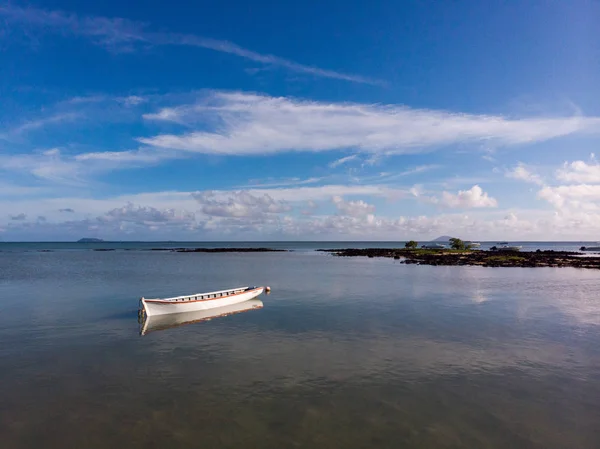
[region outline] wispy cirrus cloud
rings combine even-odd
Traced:
[[[51,126],[57,125],[68,122],[72,122],[80,117],[80,114],[76,112],[65,112],[63,113],[57,113],[44,117],[26,121],[9,130],[0,133],[0,139],[5,140],[12,140],[13,138],[17,138],[29,132]]]
[[[102,152],[82,153],[74,155],[64,154],[59,147],[47,150],[23,154],[0,154],[0,171],[4,171],[30,175],[40,180],[67,185],[80,185],[89,183],[91,175],[118,169],[126,169],[149,166],[158,163],[164,159],[170,159],[177,156],[171,152],[167,153],[150,149],[145,149],[111,152]]]
[[[330,163],[329,166],[331,168],[336,168],[340,166],[348,163],[358,158],[358,155],[354,154],[355,155],[351,155],[340,158]]]
[[[598,132],[600,125],[600,117],[546,117],[515,119],[499,116],[465,114],[436,110],[414,109],[399,105],[385,106],[349,103],[329,103],[236,92],[209,92],[195,104],[169,108],[147,116],[146,119],[172,121],[203,129],[179,134],[164,134],[138,139],[142,143],[156,147],[208,154],[235,155],[268,154],[293,151],[308,151],[313,152],[352,149],[376,155],[417,153],[429,151],[453,144],[471,144],[492,143],[498,146],[520,145],[544,141],[577,133]],[[207,124],[211,125],[212,130],[205,131]]]
[[[383,85],[382,81],[358,75],[349,74],[303,64],[270,54],[264,54],[253,51],[228,41],[213,39],[196,35],[164,32],[152,32],[148,24],[142,23],[121,18],[87,17],[61,11],[52,11],[30,7],[24,8],[8,4],[0,7],[0,16],[4,17],[7,24],[13,23],[35,27],[43,31],[51,31],[62,34],[68,34],[87,37],[95,43],[119,51],[131,51],[140,46],[169,45],[198,47],[232,55],[256,62],[314,76],[375,85]]]

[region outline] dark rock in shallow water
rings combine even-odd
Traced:
[[[600,257],[584,257],[579,253],[575,252],[559,251],[552,250],[531,252],[511,251],[484,251],[478,250],[470,251],[409,249],[393,248],[383,248],[351,249],[340,249],[318,250],[331,253],[336,256],[347,257],[387,257],[397,259],[403,256],[405,264],[417,264],[439,266],[454,266],[473,265],[489,267],[567,267],[600,269]]]
[[[174,252],[195,253],[215,253],[238,252],[286,252],[287,250],[278,249],[262,248],[175,248],[170,250]]]

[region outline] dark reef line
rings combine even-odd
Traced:
[[[413,264],[443,266],[459,266],[470,265],[490,267],[567,267],[600,269],[600,256],[583,256],[578,252],[556,251],[551,250],[531,252],[511,251],[494,251],[472,250],[467,251],[449,250],[432,250],[420,249],[412,250],[400,248],[384,248],[350,249],[322,249],[318,250],[342,257],[378,257],[393,258],[405,264]]]

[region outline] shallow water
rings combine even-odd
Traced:
[[[133,251],[98,252],[88,251],[27,252],[0,252],[0,440],[6,448],[164,448],[400,447],[433,448],[600,448],[600,276],[594,270],[410,266],[387,259],[338,258],[315,252],[216,254]],[[271,285],[273,293],[262,297],[264,308],[141,335],[136,314],[138,297],[170,296],[242,285]]]

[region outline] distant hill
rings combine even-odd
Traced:
[[[454,237],[448,236],[441,236],[431,241],[435,242],[447,242]]]
[[[81,243],[92,243],[103,242],[103,240],[98,238],[82,238],[76,242]]]

